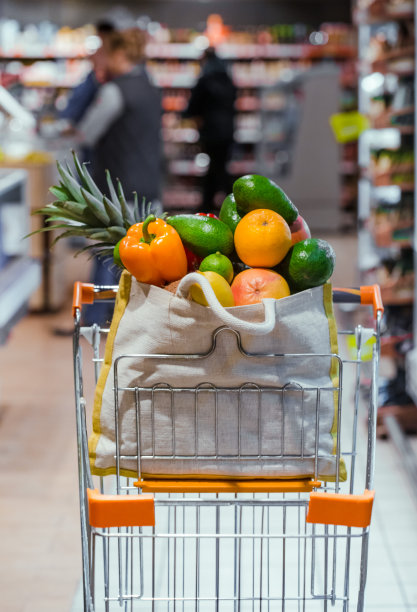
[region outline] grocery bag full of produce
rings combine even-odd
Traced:
[[[132,210],[126,203],[121,185],[116,190],[108,176],[110,198],[99,193],[84,167],[75,159],[78,181],[69,168],[60,168],[62,183],[53,188],[58,200],[40,211],[63,229],[65,235],[85,235],[97,241],[99,251],[113,254],[115,264],[124,267],[94,402],[93,431],[89,442],[92,471],[97,474],[115,473],[116,435],[122,473],[137,476],[139,462],[142,477],[300,478],[318,475],[329,481],[336,475],[335,438],[337,430],[338,383],[336,327],[333,316],[331,286],[327,282],[334,268],[334,251],[326,241],[311,237],[308,226],[288,197],[273,181],[258,175],[239,177],[217,216],[213,215],[179,215],[158,217],[141,212],[137,203]],[[344,466],[339,464],[340,477],[344,478]]]

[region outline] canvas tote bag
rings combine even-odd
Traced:
[[[318,456],[319,475],[326,480],[333,480],[336,474],[335,437],[337,429],[338,380],[337,361],[331,354],[337,353],[337,333],[333,314],[331,285],[327,284],[279,300],[268,299],[259,304],[223,309],[208,282],[201,274],[189,274],[181,280],[176,295],[156,286],[140,283],[125,271],[121,278],[103,363],[95,394],[93,414],[93,431],[89,441],[90,460],[93,473],[99,475],[115,473],[116,434],[119,442],[120,472],[128,476],[138,477],[137,453],[140,457],[141,477],[274,478],[295,478],[313,476],[315,469],[314,457]],[[196,282],[200,284],[211,307],[204,307],[187,298],[189,287]],[[340,480],[345,478],[345,468],[340,461]],[[293,358],[283,354],[297,354]]]

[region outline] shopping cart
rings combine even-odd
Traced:
[[[379,333],[383,309],[378,286],[333,290],[333,302],[355,302],[373,306],[373,316],[365,326],[357,324],[353,330],[339,330],[339,336],[355,335],[357,357],[339,355],[315,356],[330,358],[338,364],[337,402],[338,424],[335,448],[337,469],[333,482],[319,480],[319,452],[311,457],[314,463],[314,477],[288,480],[261,479],[235,480],[169,479],[143,478],[141,464],[146,459],[158,457],[155,444],[145,457],[140,448],[139,394],[146,391],[155,399],[160,389],[171,395],[191,392],[195,396],[196,428],[198,424],[198,396],[202,387],[183,389],[158,385],[150,389],[145,385],[131,390],[136,398],[137,451],[134,458],[138,478],[125,478],[120,472],[121,457],[118,442],[118,381],[115,377],[116,475],[92,477],[89,463],[87,422],[90,418],[86,398],[91,394],[99,374],[105,339],[109,331],[96,325],[84,328],[81,324],[81,306],[99,299],[114,299],[117,288],[75,283],[73,311],[75,320],[74,359],[84,597],[84,610],[209,611],[298,610],[363,610],[367,568],[369,529],[372,508],[379,342]],[[295,393],[302,410],[306,391],[316,392],[316,451],[318,446],[320,395],[327,390],[319,387],[312,390],[298,389],[289,384],[274,390],[282,398]],[[248,405],[240,399],[248,396],[254,407],[264,391],[258,385],[249,384],[225,391],[239,395],[239,408]],[[362,347],[374,339],[372,361],[361,360]],[[267,355],[278,360],[303,359],[303,355]],[[204,392],[216,395],[221,390],[211,383],[204,386]],[[249,455],[252,461],[261,463],[265,459],[259,450]],[[192,447],[189,455],[203,460],[206,455]],[[210,460],[223,461],[217,447],[210,456]],[[340,471],[341,460],[346,467],[347,477],[343,483]],[[174,443],[169,458],[181,460]],[[171,359],[170,355],[148,355],[149,359]],[[175,437],[175,417],[171,414],[173,441]],[[369,387],[364,407],[363,384]],[[242,457],[240,445],[236,461]],[[346,318],[347,309],[339,311]],[[223,326],[215,334],[226,331]]]

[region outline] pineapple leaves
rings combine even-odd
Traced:
[[[81,192],[91,211],[98,220],[102,223],[104,227],[108,226],[110,223],[110,219],[102,203],[90,193],[81,187]]]
[[[113,203],[119,203],[118,197],[110,174],[109,170],[106,170],[106,178],[109,191],[110,197]]]
[[[69,191],[62,186],[51,186],[49,190],[57,199],[63,202],[67,201],[67,200],[71,199],[71,195]]]
[[[108,214],[110,221],[113,225],[117,225],[123,227],[124,227],[124,221],[121,213],[115,205],[105,196],[103,196],[103,204],[107,214]],[[130,223],[129,228],[131,224]]]
[[[73,176],[70,170],[66,170],[58,161],[57,164],[57,168],[62,180],[63,185],[68,191],[71,195],[76,201],[85,203],[85,201],[82,194],[80,185]]]
[[[118,197],[119,201],[125,223],[125,228],[128,229],[134,222],[132,215],[128,207],[123,190],[120,180],[116,178]]]
[[[135,222],[140,222],[141,218],[139,207],[138,199],[138,195],[136,191],[132,194],[134,195],[134,200],[133,215]]]
[[[55,230],[59,233],[55,239],[54,243],[60,239],[78,235],[96,242],[87,246],[84,250],[98,249],[99,253],[111,254],[115,244],[126,235],[126,231],[133,224],[144,220],[150,207],[145,200],[139,205],[137,192],[133,194],[133,206],[128,204],[119,178],[114,183],[109,172],[105,171],[108,190],[108,196],[102,193],[90,174],[85,163],[81,164],[75,152],[72,150],[73,169],[66,163],[57,162],[57,167],[60,178],[59,183],[50,187],[50,191],[56,200],[33,212],[45,218],[44,226],[28,235]]]

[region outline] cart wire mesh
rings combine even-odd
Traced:
[[[324,355],[315,357],[337,362],[338,386],[302,388],[290,381],[280,388],[264,388],[249,382],[237,388],[218,388],[208,381],[195,387],[178,388],[162,383],[154,386],[118,387],[118,370],[125,359],[157,357],[153,356],[120,356],[116,361],[114,374],[116,445],[115,476],[92,477],[89,465],[86,387],[94,388],[100,371],[105,340],[110,329],[97,326],[82,327],[78,311],[75,319],[74,352],[83,565],[84,609],[91,611],[105,610],[200,611],[299,611],[364,609],[369,527],[361,528],[310,523],[306,521],[309,502],[309,492],[154,492],[155,526],[102,528],[89,526],[86,488],[122,495],[137,495],[141,493],[146,465],[153,461],[175,461],[187,468],[187,462],[198,460],[221,466],[237,460],[262,466],[265,461],[308,462],[314,484],[319,478],[323,464],[333,463],[335,474],[333,480],[322,480],[320,491],[352,494],[372,488],[374,459],[378,353],[380,314],[373,329],[357,325],[353,330],[339,330],[339,336],[355,335],[357,355]],[[135,426],[136,452],[126,455],[121,454],[118,442],[118,393],[130,393],[135,405]],[[326,393],[336,394],[338,423],[335,447],[326,454],[319,454],[321,396]],[[193,426],[191,439],[184,440],[178,421],[181,417],[181,400],[187,397],[191,403]],[[155,410],[163,410],[172,436],[161,446],[153,432]],[[235,407],[234,439],[222,424],[220,406],[224,397]],[[291,418],[302,424],[298,451],[294,454],[294,441],[289,441],[286,420]],[[375,339],[372,362],[366,364],[361,357],[362,347],[371,336]],[[314,432],[304,427],[305,406],[314,404]],[[268,426],[274,419],[279,422],[279,438],[274,434],[275,445],[268,447]],[[275,413],[263,419],[264,399],[274,398]],[[202,394],[211,399],[210,410],[204,415],[199,407]],[[121,465],[133,466],[136,479],[121,475]],[[297,360],[304,355],[269,355],[274,358]],[[144,398],[148,400],[149,410],[145,420],[141,412]],[[214,335],[212,347],[215,351],[216,334],[231,332],[221,327]],[[347,478],[340,479],[341,460],[346,467]],[[358,423],[361,417],[367,418],[367,431]],[[243,436],[249,422],[253,436]],[[204,437],[208,427],[213,430],[210,439]],[[367,405],[363,408],[365,388]]]

